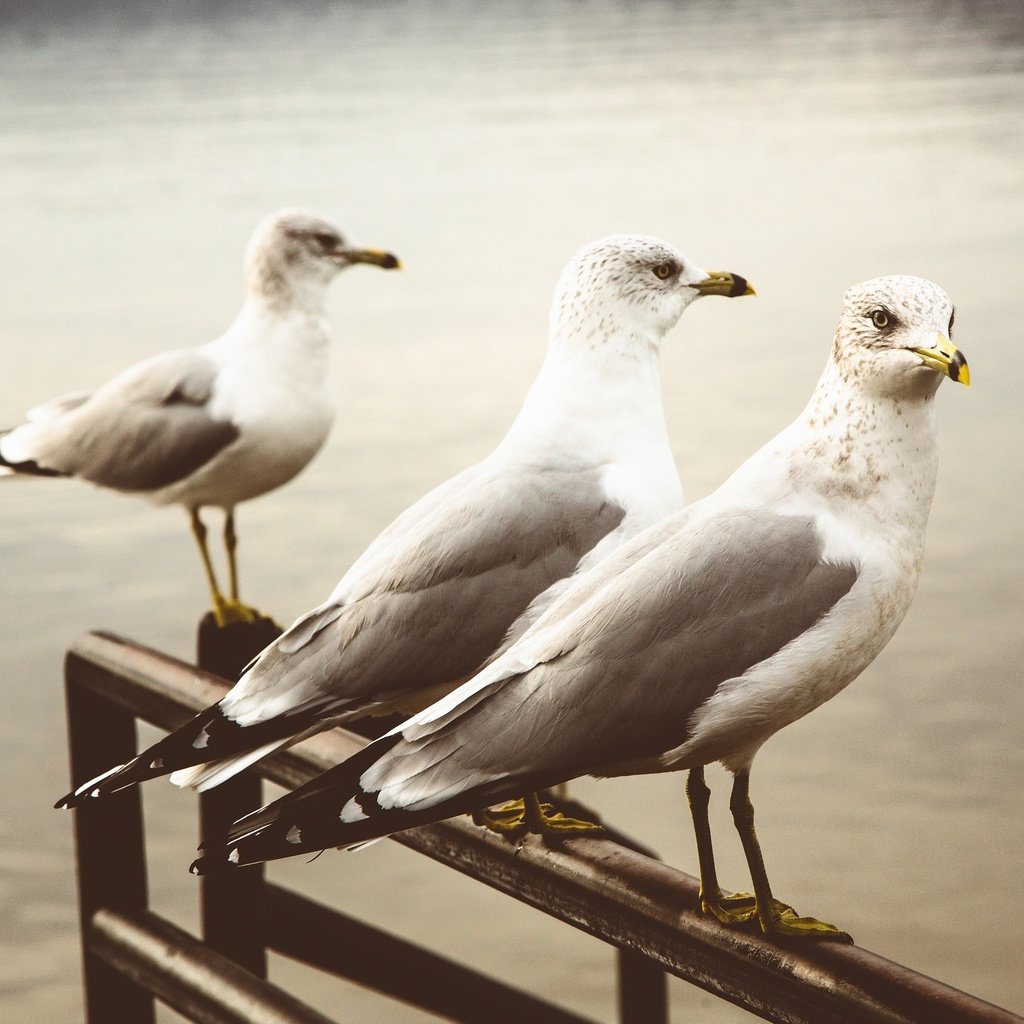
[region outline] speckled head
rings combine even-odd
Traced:
[[[613,235],[598,240],[580,249],[566,266],[557,284],[551,314],[553,337],[573,337],[596,347],[616,338],[634,338],[656,345],[694,299],[707,294],[734,296],[755,294],[744,278],[725,272],[707,272],[691,262],[674,247],[657,238],[641,235]]]
[[[380,250],[359,248],[348,244],[338,224],[324,217],[302,209],[285,209],[270,215],[255,230],[247,248],[246,265],[249,288],[272,302],[290,298],[299,286],[324,288],[339,271],[356,263],[366,263],[392,270],[401,266],[396,256]]]
[[[894,275],[874,279],[854,286],[847,290],[833,345],[833,357],[843,376],[874,393],[893,395],[933,395],[941,380],[941,374],[968,386],[970,377],[966,359],[951,343],[954,315],[953,303],[942,289],[928,280],[912,276]]]

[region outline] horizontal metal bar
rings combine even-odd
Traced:
[[[855,946],[822,943],[797,945],[772,942],[753,930],[727,929],[698,912],[697,879],[605,839],[580,837],[554,849],[532,836],[515,846],[461,818],[401,833],[393,838],[616,946],[638,952],[672,973],[772,1021],[813,1024],[902,1024],[934,1020],[957,1024],[1024,1024],[1022,1018]],[[90,633],[75,644],[68,659],[90,666],[87,684],[108,691],[110,698],[159,726],[170,729],[223,694],[227,685],[191,667],[116,637]],[[364,746],[362,739],[336,728],[259,764],[258,773],[284,786],[297,786]]]
[[[586,1019],[498,981],[289,890],[266,883],[266,936],[269,947],[284,955],[407,1002],[439,1016],[472,1024],[499,1024],[528,1021],[532,1024],[589,1024]]]
[[[233,962],[167,921],[147,911],[117,911],[102,909],[95,913],[86,934],[86,943],[91,952],[148,990],[179,1013],[200,1024],[333,1024],[332,1020],[312,1009],[271,983],[258,979]]]

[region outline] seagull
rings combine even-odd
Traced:
[[[157,505],[178,504],[185,508],[201,555],[217,625],[255,621],[259,613],[239,601],[234,506],[285,484],[305,467],[321,447],[334,419],[334,401],[326,383],[331,335],[325,313],[326,288],[338,272],[359,262],[393,270],[401,265],[392,253],[350,245],[334,222],[307,211],[287,208],[268,217],[255,229],[246,256],[246,297],[238,316],[223,335],[202,347],[164,352],[127,369],[96,390],[70,393],[30,410],[25,423],[0,435],[0,474],[77,477],[107,488],[142,495]],[[229,573],[229,595],[221,593],[209,554],[200,509],[208,505],[224,509],[224,537]]]
[[[616,235],[588,244],[570,260],[555,289],[546,357],[520,412],[500,444],[488,457],[436,488],[400,515],[358,558],[325,602],[302,617],[255,659],[226,697],[133,760],[83,784],[56,805],[61,808],[173,771],[172,782],[202,790],[216,785],[273,750],[352,718],[421,709],[468,678],[542,612],[567,576],[587,570],[607,552],[682,505],[682,493],[663,417],[659,363],[661,340],[691,302],[704,295],[736,296],[754,293],[742,276],[701,270],[665,241],[641,235]]]
[[[792,424],[739,468],[718,490],[627,542],[565,592],[516,643],[464,685],[305,786],[237,822],[229,832],[229,862],[247,864],[333,847],[362,845],[385,835],[587,774],[603,777],[686,769],[700,868],[702,909],[727,924],[756,918],[766,933],[852,941],[839,928],[797,913],[773,897],[754,827],[748,784],[752,759],[767,738],[837,694],[870,664],[897,630],[917,585],[937,469],[934,395],[943,376],[969,385],[968,363],[950,341],[954,308],[941,288],[918,277],[898,276],[872,280],[848,290],[827,366],[805,410]],[[723,894],[716,878],[703,767],[717,760],[735,775],[730,805],[753,880],[753,893]],[[223,850],[194,864],[197,874],[223,862]]]

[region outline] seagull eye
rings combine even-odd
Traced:
[[[871,320],[874,326],[879,329],[883,329],[889,326],[890,320],[889,314],[884,309],[876,309],[869,314]]]
[[[656,277],[661,280],[665,280],[671,277],[676,271],[674,264],[668,262],[657,265],[652,268]]]
[[[952,339],[955,316],[955,310],[953,310],[951,314],[948,326],[947,332],[947,336],[950,340]]]
[[[334,234],[323,232],[325,233],[318,233],[313,236],[316,242],[326,251],[333,251],[341,248],[342,243],[340,238]]]

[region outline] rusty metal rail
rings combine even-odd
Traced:
[[[580,1021],[576,1016],[264,881],[262,867],[219,873],[202,882],[204,945],[147,912],[140,799],[132,790],[104,801],[87,802],[76,813],[84,964],[89,1020],[153,1021],[152,992],[178,1008],[198,1005],[194,1020],[302,1022],[324,1020],[308,1008],[285,1008],[291,997],[263,981],[269,948],[457,1020]],[[518,848],[460,818],[396,835],[394,839],[619,948],[619,1017],[630,1024],[654,1024],[667,1018],[664,972],[680,977],[771,1021],[814,1024],[1024,1024],[1021,1017],[852,945],[778,945],[752,930],[726,929],[697,912],[697,879],[607,839],[578,838],[556,850],[531,836]],[[116,636],[89,633],[68,652],[66,671],[72,770],[76,780],[100,772],[121,756],[134,754],[136,717],[170,730],[225,693],[223,680]],[[358,749],[366,740],[335,729],[259,764],[259,774],[289,788],[302,783]],[[259,779],[243,776],[203,799],[203,835],[211,837],[258,799]],[[416,969],[381,977],[369,952],[376,942]],[[337,941],[309,943],[310,926]],[[230,1007],[244,995],[249,1001],[249,1016]]]

